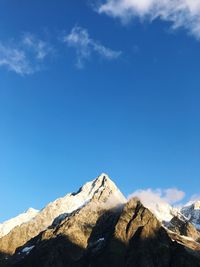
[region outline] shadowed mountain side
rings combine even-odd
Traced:
[[[79,260],[83,258],[84,250],[84,249],[80,247],[73,243],[64,236],[58,236],[55,238],[41,241],[30,253],[29,255],[17,262],[13,262],[10,266],[21,267],[41,267],[39,266],[46,267],[58,267],[73,266],[77,266],[77,267],[81,266],[81,261]]]
[[[121,212],[122,208],[118,207],[108,210],[102,210],[102,207],[100,208],[89,205],[73,214],[72,217],[67,218],[58,226],[54,228],[50,228],[34,239],[29,241],[26,245],[18,249],[16,255],[13,256],[11,266],[22,267],[33,267],[39,266],[43,267],[52,266],[88,266],[88,256],[96,250],[98,251],[98,241],[102,235],[106,235],[107,239],[110,239],[113,231]],[[17,255],[24,247],[33,245],[35,246],[31,252],[23,258]],[[84,211],[84,217],[83,214],[83,209]]]
[[[145,232],[149,230],[144,226],[140,226],[133,237],[130,241],[128,247],[127,252],[126,267],[133,266],[133,265],[139,267],[149,266],[150,267],[167,267],[171,266],[176,267],[180,266],[183,267],[196,266],[200,266],[199,260],[195,257],[187,252],[185,248],[176,242],[171,241],[171,240],[166,233],[166,231],[162,228],[155,230],[152,236],[147,237]]]
[[[170,239],[166,231],[151,212],[147,209],[143,207],[141,203],[136,199],[131,199],[125,206],[115,226],[111,237],[104,246],[100,247],[98,251],[90,252],[87,258],[87,267],[113,266],[118,267],[124,266],[147,267],[176,267],[180,266],[189,267],[194,266],[192,267],[200,266],[200,260],[190,253],[182,246]]]
[[[7,254],[4,253],[0,251],[0,267],[4,267],[8,266],[9,259],[11,258],[11,255]]]

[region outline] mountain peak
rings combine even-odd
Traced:
[[[98,177],[97,179],[100,179],[105,178],[110,179],[108,175],[109,174],[103,173],[101,173]]]
[[[114,183],[110,178],[108,175],[109,174],[103,173],[101,173],[97,178],[93,180],[93,182],[101,184],[100,183],[104,184],[109,183],[115,184]]]
[[[80,196],[84,194],[85,195],[87,195],[87,197],[91,198],[95,193],[104,188],[109,188],[112,192],[116,191],[120,191],[119,190],[115,184],[110,178],[107,174],[103,173],[102,174],[98,176],[98,177],[91,181],[84,184],[76,193],[72,193],[73,196]]]
[[[107,174],[106,173],[102,173],[102,174],[98,176],[95,180],[100,182],[104,183],[108,181],[112,181],[111,180]]]
[[[126,202],[127,201],[123,194],[121,192],[116,185],[110,178],[107,174],[103,173],[102,174],[92,181],[92,187],[96,188],[92,190],[94,191],[93,195],[94,197],[97,193],[98,196],[99,192],[102,197],[104,195],[104,196],[109,199],[110,204],[112,203],[113,205],[119,203],[117,204],[121,203],[121,204]],[[101,200],[100,199],[101,197],[97,199]],[[103,195],[102,193],[103,191],[104,193]]]
[[[109,177],[107,174],[103,173],[100,175],[95,179],[83,185],[76,193],[72,193],[72,196],[75,197],[80,200],[82,199],[81,204],[82,202],[81,207],[82,206],[89,201],[97,197],[98,201],[101,202],[104,197],[107,198],[112,199],[112,201],[121,203],[125,203],[126,199],[115,184]]]
[[[123,204],[127,201],[123,195],[114,183],[108,176],[107,174],[103,173],[95,179],[83,185],[77,192],[68,194],[63,197],[59,198],[54,201],[50,203],[40,211],[34,216],[34,220],[30,220],[22,224],[19,228],[15,229],[12,227],[10,227],[6,234],[9,234],[4,238],[0,238],[0,248],[1,244],[5,243],[5,239],[9,240],[4,247],[6,251],[12,254],[16,249],[18,247],[23,245],[24,240],[28,240],[36,236],[43,231],[52,225],[55,225],[66,218],[71,214],[77,212],[86,206],[90,204],[91,207],[97,207],[99,208],[103,206],[106,208],[115,207]],[[18,239],[16,242],[11,241],[23,230],[24,235],[22,239]],[[32,214],[32,208],[27,211],[28,214]],[[2,237],[5,236],[3,232]],[[13,245],[11,247],[9,242]]]
[[[93,182],[96,184],[98,184],[104,187],[109,187],[115,189],[115,190],[118,189],[116,185],[115,184],[106,173],[102,173],[101,175],[96,178]]]

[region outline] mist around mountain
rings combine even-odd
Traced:
[[[129,196],[127,200],[107,174],[102,174],[94,180],[83,185],[77,192],[69,194],[50,203],[46,207],[39,211],[32,209],[0,225],[0,266],[38,267],[90,266],[146,266],[154,267],[161,266],[168,267],[178,266],[193,267],[200,266],[200,201],[195,201],[184,206],[176,208],[163,200],[145,201],[141,194]]]

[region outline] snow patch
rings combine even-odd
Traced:
[[[36,246],[29,246],[31,247],[26,247],[20,252],[28,254],[32,251],[31,250]]]

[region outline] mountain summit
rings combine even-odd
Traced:
[[[25,214],[20,215],[12,220],[1,225],[1,230],[6,228],[6,232],[2,230],[2,235],[0,239],[0,245],[1,251],[6,253],[13,254],[17,248],[21,246],[26,242],[32,238],[33,238],[53,224],[57,223],[76,210],[80,209],[89,203],[92,199],[99,198],[95,201],[110,207],[121,204],[125,203],[126,199],[116,186],[107,175],[103,173],[93,181],[87,183],[83,186],[75,193],[70,193],[65,196],[54,201],[50,203],[44,208],[38,212],[33,212],[33,210],[30,210]],[[10,227],[6,227],[9,223]]]

